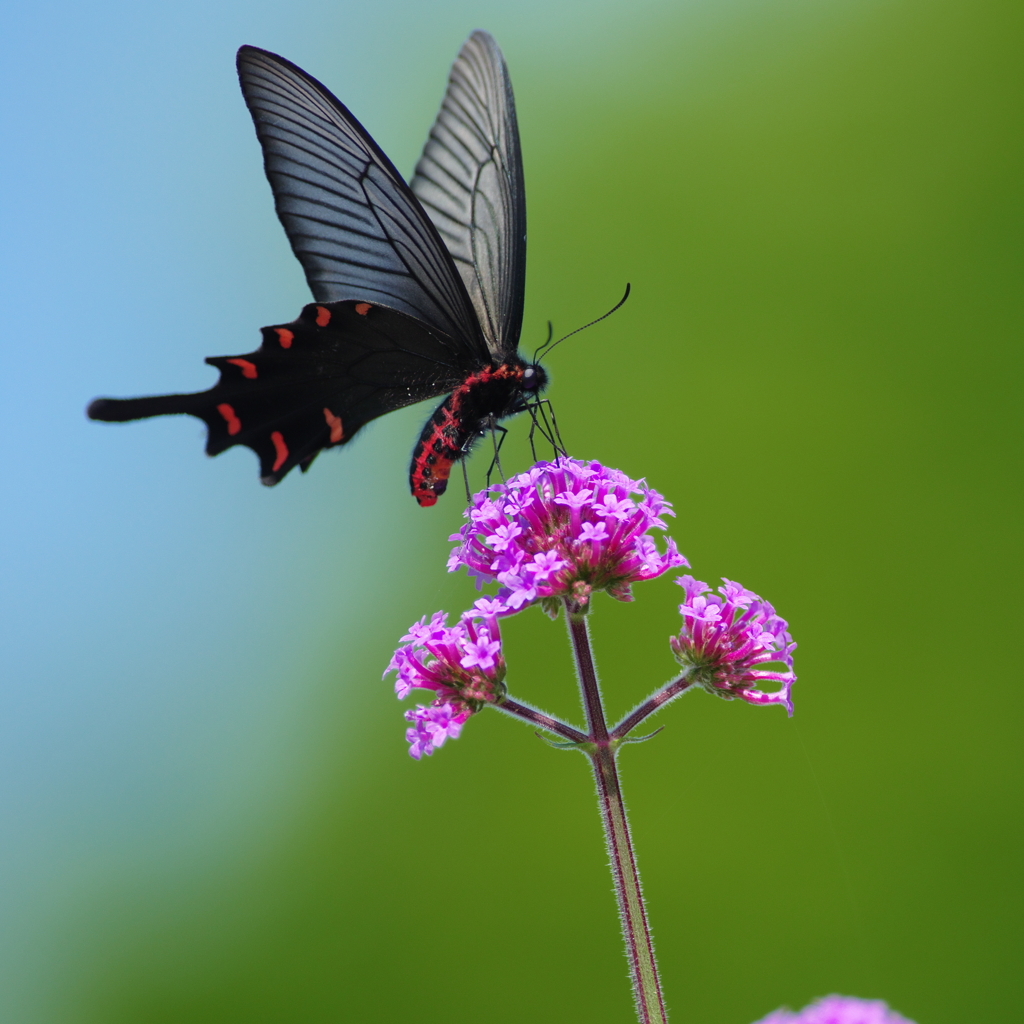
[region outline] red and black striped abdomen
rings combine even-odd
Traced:
[[[435,411],[424,427],[413,454],[410,472],[410,484],[413,496],[422,507],[432,506],[446,489],[453,464],[467,455],[475,440],[491,419],[498,420],[521,409],[523,398],[523,379],[525,366],[517,360],[497,367],[488,367],[469,376]]]

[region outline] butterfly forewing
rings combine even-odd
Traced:
[[[526,218],[522,162],[511,82],[500,50],[490,34],[478,30],[467,39],[452,67],[447,92],[410,186],[438,229],[462,276],[492,356],[500,361],[516,352],[522,321],[525,278]]]
[[[387,306],[419,319],[443,332],[465,351],[466,358],[479,358],[486,349],[464,286],[434,226],[392,164],[348,110],[322,84],[283,58],[253,47],[242,47],[237,57],[241,87],[263,149],[266,172],[274,194],[277,211],[316,300],[323,302],[355,300]]]

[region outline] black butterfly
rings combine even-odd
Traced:
[[[537,403],[548,378],[542,367],[518,356],[525,283],[526,224],[523,170],[513,96],[504,57],[491,35],[478,30],[465,42],[452,68],[447,92],[410,186],[355,118],[322,84],[280,56],[246,45],[237,52],[239,80],[260,141],[277,211],[315,299],[292,323],[262,328],[262,347],[244,356],[206,359],[221,371],[218,383],[206,392],[131,399],[96,399],[87,410],[93,420],[120,421],[183,412],[203,419],[209,428],[207,453],[213,456],[238,443],[252,448],[260,458],[262,483],[275,485],[296,465],[306,471],[320,450],[348,443],[369,420],[406,405],[449,393],[425,426],[413,454],[409,483],[420,506],[433,505],[446,487],[452,464],[467,453],[474,439],[500,419]]]

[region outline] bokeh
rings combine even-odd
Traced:
[[[420,614],[468,606],[472,585],[444,572],[448,535],[462,522],[458,488],[426,512],[408,497],[404,473],[424,407],[386,417],[353,446],[272,490],[259,487],[250,451],[204,459],[201,424],[188,418],[112,427],[84,420],[91,397],[204,388],[215,378],[201,358],[254,348],[259,326],[293,317],[308,294],[276,220],[231,60],[241,42],[279,51],[323,80],[349,104],[404,172],[411,171],[461,40],[478,25],[496,34],[517,90],[529,199],[530,251],[524,350],[600,315],[633,283],[625,308],[551,354],[552,397],[570,452],[644,475],[677,506],[672,531],[700,579],[734,578],[773,601],[798,639],[796,717],[695,694],[664,712],[658,737],[623,753],[623,776],[672,1020],[740,1024],[832,991],[883,999],[920,1024],[1006,1024],[1020,1004],[1021,719],[1013,652],[1020,600],[1022,239],[1021,6],[1006,1],[460,3],[8,3],[2,81],[4,159],[2,616],[3,1020],[19,1024],[629,1021],[633,1010],[587,763],[488,711],[427,762],[406,757],[400,708],[380,674],[399,635]],[[614,715],[670,676],[678,590],[667,580],[639,586],[635,604],[598,603],[592,624],[604,689]],[[509,684],[521,698],[578,720],[565,630],[533,609],[508,623]],[[505,467],[527,465],[526,424],[513,422]]]

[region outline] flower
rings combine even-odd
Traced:
[[[630,584],[657,577],[673,567],[689,565],[670,538],[662,555],[647,531],[667,528],[660,516],[674,514],[668,502],[641,481],[634,481],[618,470],[561,456],[554,462],[538,462],[528,471],[477,493],[465,515],[469,522],[449,539],[458,542],[447,564],[450,572],[462,567],[481,584],[498,582],[501,614],[511,614],[538,601],[557,614],[557,599],[568,598],[584,610],[593,591],[603,589],[618,600],[631,601]]]
[[[410,627],[384,673],[396,672],[395,693],[402,700],[414,689],[432,689],[438,696],[429,706],[419,705],[405,713],[406,720],[414,724],[406,732],[410,755],[416,759],[429,755],[448,738],[457,738],[465,721],[487,703],[496,703],[504,697],[505,664],[501,652],[501,640],[497,614],[503,607],[493,598],[480,598],[451,628],[447,626],[447,613],[436,612],[428,622],[425,617]]]
[[[889,1009],[886,1003],[832,995],[819,1000],[797,1013],[784,1009],[777,1010],[756,1024],[914,1024],[908,1019]]]
[[[409,753],[414,759],[418,760],[425,755],[429,756],[449,738],[457,738],[464,723],[472,712],[467,708],[457,712],[453,703],[436,702],[430,707],[419,705],[415,708],[405,712],[405,719],[415,724],[406,730],[406,740],[410,744]]]
[[[787,630],[787,622],[778,617],[770,604],[737,583],[724,579],[719,591],[721,597],[712,594],[707,584],[685,575],[675,580],[686,592],[686,599],[679,608],[684,620],[680,634],[669,639],[676,660],[689,670],[691,678],[709,692],[728,700],[739,698],[751,704],[783,704],[791,717],[793,710],[790,692],[796,678],[792,671],[792,653],[796,646]],[[782,684],[777,692],[763,693],[758,687],[768,680]],[[787,671],[764,671],[755,667],[766,663],[778,663],[786,666]]]

